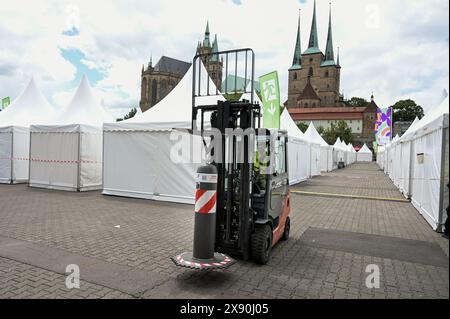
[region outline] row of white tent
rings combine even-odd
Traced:
[[[0,183],[12,183],[29,182],[29,186],[53,189],[80,191],[103,189],[104,194],[187,203],[194,203],[195,171],[202,161],[173,162],[174,132],[181,138],[194,139],[202,153],[202,144],[183,129],[191,129],[192,67],[170,94],[149,110],[125,121],[115,122],[95,99],[87,79],[83,78],[71,102],[58,113],[49,105],[32,80],[23,93],[4,111],[0,112]],[[290,184],[294,184],[337,168],[339,162],[349,165],[358,159],[352,144],[346,144],[338,139],[333,147],[326,143],[311,123],[304,134],[297,126],[286,109],[281,116],[281,129],[288,131]],[[209,96],[202,98],[201,104],[216,104],[223,96]],[[213,87],[212,79],[205,80]]]
[[[448,97],[439,106],[432,109],[420,120],[416,118],[409,128],[401,137],[395,136],[391,142],[385,146],[379,148],[377,155],[377,163],[391,179],[396,187],[403,193],[406,198],[410,198],[413,205],[432,227],[435,230],[440,231],[445,220],[448,204],[449,160],[449,125],[448,121],[449,103]]]

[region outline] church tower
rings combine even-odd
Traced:
[[[288,99],[287,104],[288,108],[336,107],[341,106],[340,87],[340,75],[339,54],[338,57],[338,62],[335,61],[334,54],[332,33],[331,10],[330,6],[328,26],[328,31],[325,54],[320,50],[317,28],[316,9],[316,3],[314,2],[313,14],[309,39],[308,43],[308,47],[302,54],[301,52],[300,14],[298,25],[296,42],[293,61],[292,65],[289,69]]]
[[[213,54],[213,53],[219,52],[217,36],[216,34],[212,43],[211,42],[209,27],[209,22],[208,20],[206,27],[203,41],[199,41],[197,48],[197,54],[212,54],[209,58],[209,60],[207,56],[202,57],[203,64],[207,70],[209,75],[216,86],[220,89],[222,81],[223,61],[218,55]]]

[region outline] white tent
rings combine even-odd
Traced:
[[[439,106],[429,112],[416,124],[410,137],[413,144],[411,154],[412,158],[411,177],[411,199],[413,204],[425,218],[432,228],[439,231],[444,223],[446,215],[445,210],[448,205],[449,198],[447,185],[449,181],[449,123],[448,119],[449,107],[449,100],[448,96]]]
[[[74,191],[82,191],[100,189],[102,184],[102,131],[101,126],[103,122],[112,121],[112,117],[106,112],[93,96],[92,89],[87,79],[84,75],[72,100],[56,119],[57,125],[32,125],[30,129],[31,133],[30,150],[30,186],[36,187]]]
[[[310,177],[311,173],[312,157],[310,144],[304,136],[304,135],[295,123],[286,108],[282,112],[280,119],[280,129],[288,131],[288,154],[289,176],[289,183],[292,185],[304,181]]]
[[[198,154],[202,153],[201,140],[189,134],[186,130],[191,128],[192,118],[192,66],[177,85],[167,96],[154,106],[145,112],[128,120],[116,123],[105,123],[103,128],[104,132],[104,177],[103,194],[194,204],[196,168],[202,163],[202,157],[189,158],[190,148],[188,143],[193,142],[198,148]],[[221,95],[200,98],[199,104],[217,104],[217,100],[224,100]],[[178,150],[175,146],[183,144],[183,151],[182,158],[177,158]],[[210,88],[215,87],[210,78]],[[202,65],[203,70],[202,75],[207,74]],[[206,84],[206,78],[201,81]]]
[[[343,163],[344,167],[346,164],[346,150],[345,150],[339,137],[336,140],[335,144],[333,146],[333,167],[336,168],[337,168],[339,163]]]
[[[328,172],[333,170],[333,147],[327,144],[325,140],[321,136],[316,129],[312,121],[305,132],[305,138],[312,143],[320,144],[320,170],[323,171]]]
[[[366,144],[364,144],[362,148],[357,152],[357,161],[362,162],[372,162],[372,158],[373,154],[371,150],[368,148]]]
[[[0,114],[0,183],[14,183],[27,182],[29,173],[29,151],[30,139],[29,128],[30,124],[37,123],[45,124],[51,122],[54,116],[54,111],[36,85],[34,79],[32,78],[24,91],[4,110]]]

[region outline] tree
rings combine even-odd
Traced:
[[[134,107],[122,118],[119,118],[115,121],[119,122],[127,119],[133,118],[136,115],[137,111],[138,110]]]
[[[369,102],[363,98],[357,97],[352,97],[352,98],[346,101],[345,104],[352,107],[364,107],[369,105]]]
[[[393,112],[393,122],[402,121],[414,121],[415,117],[422,118],[424,115],[423,108],[414,101],[410,99],[402,100],[397,102],[392,106]]]
[[[338,137],[347,143],[353,143],[353,137],[352,130],[345,121],[341,120],[336,123],[331,123],[330,127],[324,130],[322,134],[321,134],[324,139],[329,145],[333,145]]]
[[[305,133],[308,127],[308,125],[302,122],[301,122],[297,124],[298,128],[304,133]]]
[[[321,136],[323,134],[325,130],[323,126],[319,126],[317,127],[317,131]]]

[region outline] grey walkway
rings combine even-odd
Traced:
[[[234,297],[239,298],[449,298],[448,264],[444,262],[448,254],[448,242],[432,230],[411,204],[374,200],[292,194],[292,230],[291,239],[276,246],[271,262],[264,267],[250,262],[240,261],[229,270],[218,272],[198,272],[176,268],[168,258],[176,253],[192,249],[193,211],[191,206],[133,199],[102,196],[99,192],[76,193],[31,189],[24,185],[0,185],[0,298],[206,298]],[[381,197],[402,197],[388,178],[373,164],[355,164],[345,169],[326,174],[295,186],[295,190]],[[64,264],[73,260],[80,263],[81,288],[68,290],[65,286]],[[378,265],[381,272],[380,288],[370,289],[365,286],[366,268],[370,264]],[[408,250],[405,254],[395,254],[396,247]],[[373,244],[381,239],[384,246],[378,249]],[[33,255],[33,251],[52,258],[44,258]],[[432,248],[415,250],[415,246]],[[354,238],[368,242],[366,246]],[[19,249],[10,249],[15,244]]]

